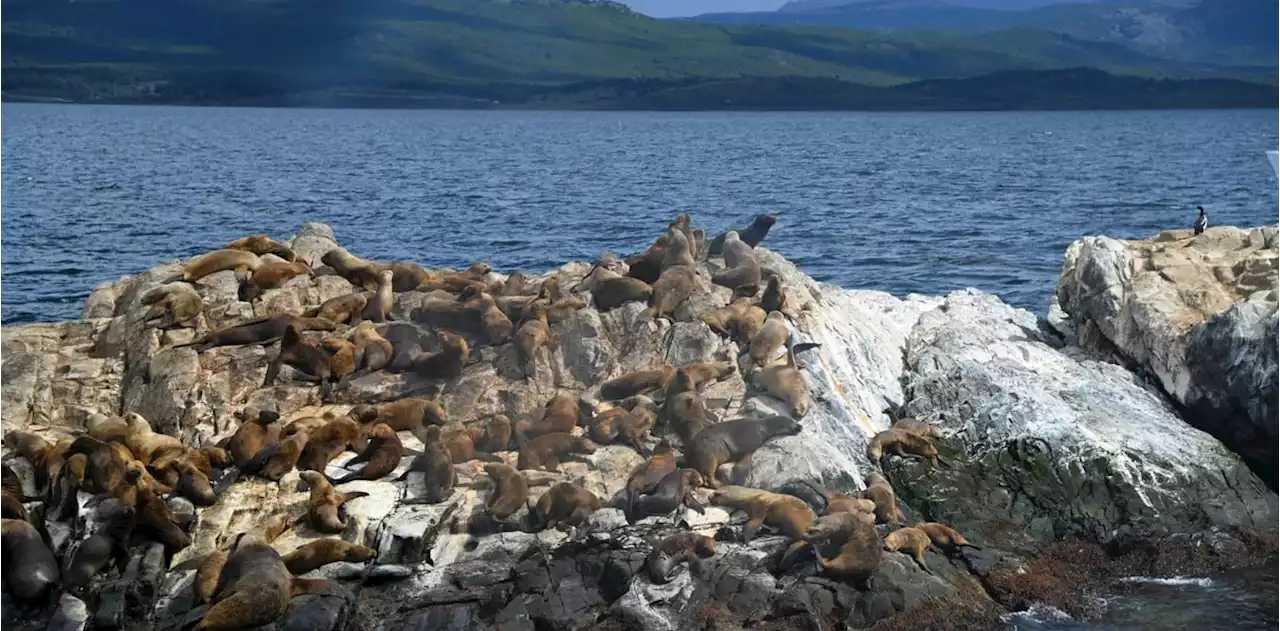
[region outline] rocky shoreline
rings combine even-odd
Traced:
[[[706,508],[632,521],[614,504],[644,456],[628,445],[601,445],[548,471],[527,471],[530,505],[554,484],[573,482],[600,498],[601,507],[575,528],[478,531],[492,487],[482,461],[455,463],[455,487],[443,503],[413,503],[425,492],[421,473],[393,482],[413,464],[408,454],[388,476],[340,485],[368,495],[347,502],[344,539],[376,550],[374,564],[338,562],[304,575],[334,580],[336,589],[296,596],[272,629],[439,629],[726,628],[758,623],[777,628],[994,628],[1005,613],[1043,602],[1080,617],[1093,613],[1088,595],[1121,575],[1184,575],[1274,560],[1276,529],[1276,228],[1214,228],[1196,237],[1168,232],[1150,241],[1124,242],[1094,236],[1072,244],[1048,322],[973,289],[935,298],[846,290],[814,281],[782,257],[760,246],[752,254],[762,269],[782,282],[793,341],[821,345],[799,354],[799,369],[812,397],[799,434],[770,439],[737,474],[743,486],[802,496],[801,487],[858,495],[868,472],[883,471],[896,493],[906,523],[945,522],[982,547],[957,556],[925,551],[926,573],[907,554],[885,551],[867,585],[823,574],[810,557],[780,566],[792,539],[767,527],[748,544],[741,541],[743,514],[711,504],[712,488],[694,491]],[[3,430],[27,430],[53,442],[83,433],[102,418],[135,414],[192,449],[236,434],[243,409],[275,410],[283,424],[419,396],[439,402],[451,423],[538,414],[560,392],[598,404],[601,384],[637,370],[731,361],[737,369],[699,394],[721,420],[795,412],[753,383],[745,346],[713,330],[699,316],[730,303],[733,292],[710,281],[725,264],[719,256],[697,262],[695,289],[666,319],[654,319],[639,301],[601,312],[590,293],[571,291],[593,266],[578,261],[528,281],[534,293],[550,278],[582,305],[549,316],[550,343],[527,361],[516,343],[487,343],[488,330],[458,331],[471,343],[470,360],[455,378],[377,371],[339,383],[327,403],[301,373],[286,365],[276,385],[262,385],[279,344],[224,346],[201,352],[183,345],[251,319],[302,313],[360,289],[324,266],[323,255],[340,247],[329,227],[308,223],[286,245],[314,269],[244,302],[234,270],[220,271],[193,282],[203,308],[189,323],[161,330],[142,322],[144,295],[183,269],[175,262],[101,286],[88,298],[80,321],[3,328]],[[66,593],[53,604],[4,602],[4,624],[22,628],[181,629],[202,612],[191,588],[203,558],[240,532],[259,532],[272,515],[305,513],[308,497],[293,470],[277,482],[244,475],[184,524],[190,544],[167,555],[161,543],[136,536],[126,561],[107,566],[78,598]],[[892,413],[936,426],[940,464],[894,456],[871,462],[868,443],[893,424]],[[440,350],[431,291],[396,291],[385,338],[415,341],[426,354]],[[643,570],[655,541],[687,529],[715,538],[715,554],[655,585]],[[42,501],[26,503],[59,557],[103,522],[80,490],[78,518],[58,522]],[[20,474],[27,498],[41,498],[29,465],[6,440],[5,462]],[[296,525],[270,543],[282,555],[324,535]],[[346,474],[347,450],[325,469],[330,477]],[[402,431],[404,446],[422,450],[421,433]],[[518,449],[500,449],[493,455],[515,466]]]

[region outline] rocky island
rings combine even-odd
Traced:
[[[750,227],[719,249],[679,218],[647,252],[569,264],[542,276],[499,275],[480,263],[463,272],[360,259],[343,250],[329,226],[308,223],[290,240],[241,239],[218,261],[171,263],[97,287],[78,321],[3,328],[5,627],[29,629],[443,629],[1000,628],[1003,615],[1042,603],[1082,618],[1096,613],[1096,595],[1121,576],[1198,574],[1268,562],[1276,555],[1277,229],[1214,227],[1200,235],[1166,233],[1145,242],[1089,237],[1071,245],[1048,320],[975,290],[906,298],[821,284],[760,244]],[[756,442],[723,429],[733,422],[767,428]]]

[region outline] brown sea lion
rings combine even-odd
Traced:
[[[445,331],[438,331],[437,335],[441,344],[441,350],[437,352],[416,359],[413,364],[413,370],[421,377],[432,379],[452,379],[460,377],[470,353],[469,347],[465,339],[455,334]]]
[[[240,424],[228,442],[227,449],[236,467],[240,468],[269,443],[277,439],[280,430],[279,426],[272,426],[279,418],[279,413],[269,410],[257,410],[248,407],[236,415],[240,418]]]
[[[323,318],[337,324],[343,324],[351,322],[363,311],[371,294],[367,293],[352,293],[335,297],[327,300],[318,307],[303,312],[303,316]]]
[[[253,475],[277,482],[285,475],[294,469],[309,439],[308,432],[300,431],[292,435],[269,444],[263,448],[241,467],[242,474]]]
[[[140,460],[145,464],[169,454],[180,455],[186,452],[187,448],[180,439],[164,434],[154,432],[150,424],[143,417],[136,413],[130,413],[124,417],[128,428],[123,441],[136,459]]]
[[[673,576],[673,571],[683,562],[691,567],[701,559],[711,558],[716,552],[713,538],[690,531],[669,535],[653,547],[646,559],[645,565],[647,574],[653,584],[664,584],[669,582]]]
[[[243,324],[217,330],[200,340],[174,346],[180,348],[197,345],[196,352],[202,353],[215,347],[254,344],[269,344],[283,337],[288,327],[292,326],[299,331],[319,330],[324,331],[333,331],[336,323],[320,318],[309,318],[285,314],[277,316],[252,320]]]
[[[503,344],[510,340],[515,330],[512,322],[508,316],[499,308],[495,299],[487,293],[479,290],[473,286],[469,286],[458,296],[458,301],[463,302],[467,306],[478,311],[482,328],[488,343],[495,346]]]
[[[182,496],[190,500],[194,505],[205,507],[214,505],[218,500],[208,476],[194,465],[189,459],[183,458],[175,461],[174,467],[179,475],[175,488]]]
[[[771,312],[776,311],[785,314],[791,313],[791,309],[785,292],[782,287],[781,279],[775,276],[769,279],[764,292],[759,299],[759,308],[767,312]]]
[[[539,292],[539,285],[531,281],[519,270],[514,270],[502,284],[501,288],[496,294],[500,296],[517,296],[533,294]]]
[[[453,293],[461,292],[465,287],[474,285],[481,289],[488,289],[487,282],[488,275],[492,272],[492,268],[486,263],[478,261],[471,263],[467,270],[460,272],[449,270],[442,270],[437,277],[419,287],[425,290],[441,289]]]
[[[356,287],[371,290],[376,288],[379,269],[375,264],[355,256],[342,248],[336,248],[325,253],[320,259],[323,264],[333,268],[335,272]]]
[[[654,369],[635,371],[610,380],[601,385],[599,392],[600,399],[614,401],[656,390],[666,389],[667,384],[675,374],[676,370],[672,365],[663,363],[660,367]]]
[[[886,551],[899,551],[908,553],[920,568],[926,572],[932,574],[925,562],[923,556],[924,551],[929,547],[931,541],[929,535],[923,531],[912,527],[905,527],[893,531],[884,538],[883,546]]]
[[[553,471],[557,470],[562,458],[572,453],[585,454],[591,454],[595,452],[595,446],[587,440],[566,433],[550,433],[524,442],[520,447],[519,451],[517,468],[521,470],[542,469]]]
[[[635,405],[635,409],[629,409],[625,406],[607,409],[593,416],[587,423],[588,434],[595,443],[602,444],[623,444],[631,447],[641,454],[646,453],[644,444],[656,421],[656,416],[648,407],[653,402],[645,397],[642,399],[648,402]]]
[[[67,455],[85,455],[85,469],[80,488],[90,493],[115,495],[121,485],[125,483],[128,466],[134,459],[132,452],[121,443],[100,441],[86,434],[75,439],[68,450]]]
[[[683,505],[701,514],[705,513],[705,509],[694,494],[694,490],[703,485],[702,477],[697,471],[690,469],[679,469],[664,476],[652,492],[636,498],[627,515],[628,521],[632,523],[651,515],[669,515]]]
[[[37,488],[43,489],[47,487],[50,476],[47,472],[46,461],[55,446],[36,434],[19,430],[10,430],[4,434],[3,441],[4,446],[9,448],[28,461],[32,465],[35,475]]]
[[[720,421],[707,407],[705,401],[699,392],[695,390],[688,390],[668,397],[663,406],[664,421],[669,429],[674,429],[686,445],[702,431]]]
[[[962,547],[968,547],[980,551],[982,548],[967,541],[965,537],[947,525],[935,522],[916,523],[913,528],[923,532],[928,536],[934,546],[948,555],[959,553]]]
[[[85,430],[88,435],[98,440],[105,441],[122,441],[128,432],[128,422],[119,416],[96,413],[89,416],[85,423]]]
[[[310,542],[283,556],[282,560],[289,571],[295,575],[301,575],[328,564],[341,561],[356,563],[366,562],[374,558],[377,553],[373,548],[330,537]]]
[[[275,359],[270,363],[262,387],[272,387],[277,380],[281,365],[290,365],[320,383],[320,395],[322,401],[328,401],[335,378],[333,377],[329,355],[318,347],[305,340],[298,329],[290,324],[285,330],[280,346],[280,350]]]
[[[712,282],[717,285],[736,290],[742,287],[758,288],[762,278],[762,270],[754,255],[753,248],[740,240],[737,231],[729,231],[724,242],[724,256],[726,267],[713,275]],[[752,289],[749,293],[754,294],[756,290]]]
[[[647,458],[644,464],[637,467],[628,478],[624,493],[624,510],[633,504],[637,496],[643,493],[651,493],[665,476],[677,469],[677,455],[670,444],[664,440],[655,449],[654,453]]]
[[[551,333],[547,317],[547,304],[538,301],[529,305],[529,315],[516,332],[514,338],[521,364],[527,379],[534,376],[536,352],[541,348],[549,346],[551,339]]]
[[[512,423],[505,415],[495,414],[483,421],[483,436],[475,441],[476,448],[481,451],[491,453],[508,450],[512,435]]]
[[[341,484],[354,480],[376,480],[391,473],[399,464],[404,454],[404,448],[396,432],[384,424],[378,423],[367,429],[366,436],[369,441],[365,449],[357,456],[346,463],[344,467],[349,469],[353,464],[366,463],[366,467],[331,482]]]
[[[505,520],[525,505],[528,497],[528,482],[522,473],[513,467],[500,463],[487,463],[484,468],[493,483],[493,488],[486,501],[486,510],[491,517],[498,520]]]
[[[377,332],[372,323],[367,321],[361,323],[352,333],[351,340],[355,347],[355,352],[358,359],[357,370],[357,376],[384,369],[390,362],[394,354],[394,349],[391,343]]]
[[[423,431],[421,438],[424,445],[422,454],[415,457],[410,466],[399,479],[404,480],[410,472],[422,472],[424,476],[425,494],[417,500],[406,500],[405,503],[427,503],[434,504],[442,502],[449,498],[456,481],[456,475],[453,466],[454,462],[448,449],[442,441],[442,432],[439,426],[431,425]]]
[[[362,434],[363,426],[351,415],[346,415],[329,421],[323,426],[308,433],[307,442],[299,456],[296,466],[301,470],[310,470],[323,471],[329,462],[348,449],[356,450],[363,445]]]
[[[669,240],[668,233],[664,233],[644,252],[627,258],[625,262],[629,268],[626,276],[638,279],[650,285],[658,280],[663,270],[662,264],[665,258],[665,250]]]
[[[356,491],[343,493],[336,490],[333,485],[322,472],[308,470],[300,472],[300,478],[308,485],[310,492],[307,504],[307,511],[304,516],[312,527],[321,532],[329,534],[339,533],[345,530],[347,524],[342,506],[351,500],[367,496],[366,492]]]
[[[322,416],[305,416],[297,418],[284,425],[281,436],[292,436],[299,433],[309,433],[318,429],[336,418],[337,417],[331,411]]]
[[[394,294],[392,286],[393,271],[384,269],[377,274],[376,281],[376,288],[371,296],[367,299],[365,308],[360,312],[360,319],[379,323],[387,321],[388,315],[394,307]]]
[[[553,396],[545,405],[543,417],[537,420],[523,420],[517,423],[515,430],[526,438],[531,438],[552,433],[571,433],[583,416],[582,409],[589,409],[589,405],[580,402],[574,395],[562,391]]]
[[[751,340],[749,354],[751,359],[756,365],[764,366],[774,359],[778,352],[786,342],[790,334],[783,313],[774,311],[769,313],[764,324]]]
[[[723,380],[736,372],[736,366],[731,362],[696,362],[680,368],[668,389],[668,393],[673,394],[688,391],[699,391],[708,385]]]
[[[586,290],[591,292],[594,305],[599,312],[606,312],[633,301],[648,301],[652,294],[652,289],[648,283],[637,278],[623,276],[609,267],[610,264],[617,264],[616,259],[602,258],[572,291]]]
[[[664,271],[677,266],[694,266],[696,262],[692,254],[692,241],[681,228],[673,226],[668,232],[668,238],[664,253],[662,266]]]
[[[175,522],[174,517],[166,502],[146,484],[135,485],[137,499],[135,503],[136,517],[135,528],[142,533],[149,534],[164,545],[166,554],[171,555],[189,546],[191,542],[190,538]]]
[[[234,240],[224,246],[224,249],[247,251],[260,256],[271,254],[290,262],[296,260],[296,253],[287,245],[276,241],[264,234],[256,234]]]
[[[866,488],[863,493],[863,497],[875,503],[875,514],[877,523],[887,523],[897,525],[903,523],[905,517],[896,502],[896,495],[892,487],[882,475],[874,471],[867,474],[865,478]]]
[[[257,535],[241,533],[236,539],[221,570],[210,600],[212,605],[195,628],[201,631],[233,631],[266,625],[282,617],[287,609],[293,592],[292,576],[280,556],[267,542]]]
[[[593,513],[600,508],[600,502],[597,496],[581,486],[566,482],[562,482],[553,486],[537,500],[533,512],[535,529],[540,530],[552,528],[578,527]]]
[[[134,508],[122,504],[115,500],[108,500],[98,505],[97,518],[101,525],[99,529],[79,544],[73,552],[64,556],[61,574],[64,587],[70,591],[77,593],[113,559],[117,560],[119,566],[122,570],[128,562],[128,543],[133,530]]]
[[[141,319],[147,326],[158,321],[157,328],[164,329],[187,325],[203,312],[203,302],[199,293],[190,284],[174,282],[161,285],[143,294],[140,299],[141,304],[150,305],[148,310],[142,315]]]
[[[749,343],[751,337],[755,335],[767,317],[763,310],[751,303],[750,298],[739,298],[734,300],[728,305],[701,313],[698,318],[709,326],[716,333],[736,339],[744,339]]]
[[[735,486],[726,486],[717,490],[711,497],[711,504],[741,510],[747,513],[749,519],[743,529],[742,538],[743,543],[749,543],[762,525],[767,526],[794,540],[802,539],[817,517],[811,507],[803,500],[794,496]]]
[[[937,439],[942,437],[940,429],[935,425],[917,420],[912,418],[903,418],[894,422],[892,429],[906,431],[921,437]]]
[[[427,284],[437,276],[417,264],[405,262],[394,262],[376,266],[381,271],[391,271],[393,275],[392,280],[392,290],[396,292],[403,292],[415,290]]]
[[[57,561],[37,529],[26,521],[4,518],[0,518],[0,545],[4,560],[2,571],[6,590],[18,600],[30,602],[40,600],[58,585],[61,577]]]
[[[23,503],[26,498],[20,477],[6,464],[0,465],[4,473],[0,482],[0,516],[12,519],[19,519],[23,521],[30,521],[28,513]]]
[[[378,406],[376,422],[385,424],[397,431],[408,431],[415,432],[429,425],[446,425],[449,421],[444,407],[437,402],[415,397],[411,397]]]
[[[939,460],[939,454],[936,448],[928,439],[909,431],[902,429],[894,428],[876,434],[867,445],[867,458],[876,464],[886,453],[894,454],[904,458],[911,457],[930,461],[930,465],[937,465]]]
[[[811,395],[808,385],[801,372],[796,353],[821,345],[814,343],[787,345],[786,363],[766,366],[755,371],[751,377],[752,383],[763,391],[786,404],[790,413],[797,418],[805,417],[811,406]]]
[[[651,315],[655,318],[671,318],[675,310],[692,295],[697,286],[697,275],[692,265],[678,265],[664,270],[661,275],[652,285],[652,295],[649,303]]]
[[[882,545],[878,534],[873,526],[858,521],[850,535],[840,546],[838,554],[831,558],[824,558],[817,544],[813,544],[813,551],[818,564],[823,573],[855,582],[864,588],[868,587],[867,581],[878,569],[882,553]]]
[[[827,506],[825,513],[829,515],[840,513],[867,513],[872,515],[874,523],[874,515],[876,507],[874,501],[855,497],[840,493],[827,491],[822,494],[827,501]]]
[[[731,462],[737,462],[749,456],[770,440],[778,437],[798,435],[802,430],[802,425],[790,417],[782,416],[771,416],[757,419],[742,419],[726,421],[712,425],[701,431],[689,442],[686,455],[690,466],[701,473],[706,484],[712,488],[717,488],[721,485],[715,476],[720,465]]]
[[[225,249],[219,249],[195,257],[182,264],[183,270],[182,274],[167,280],[181,280],[188,283],[197,281],[205,277],[218,272],[228,270],[234,270],[237,277],[242,279],[262,265],[261,259],[255,254],[239,250]]]
[[[259,266],[248,279],[241,283],[238,296],[241,301],[250,302],[260,297],[265,290],[277,288],[289,280],[299,276],[312,274],[312,269],[304,260],[286,263],[265,263]]]

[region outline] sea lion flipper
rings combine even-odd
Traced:
[[[705,506],[697,500],[691,489],[688,489],[684,498],[684,504],[689,508],[701,515],[705,515]]]
[[[369,496],[369,493],[361,491],[351,491],[343,494],[339,505],[344,504],[355,499]]]
[[[792,348],[792,353],[799,353],[816,348],[820,348],[823,344],[812,342],[802,343],[794,344]]]

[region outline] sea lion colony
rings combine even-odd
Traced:
[[[414,456],[408,471],[422,474],[426,490],[405,503],[438,503],[448,500],[456,483],[455,465],[481,459],[490,487],[483,521],[472,520],[471,532],[576,528],[606,502],[578,484],[559,482],[531,503],[529,470],[557,470],[563,460],[594,452],[597,443],[627,445],[646,458],[611,504],[624,510],[629,523],[650,516],[681,516],[683,506],[701,513],[710,487],[710,503],[748,516],[738,538],[748,543],[762,527],[794,540],[784,557],[789,565],[807,554],[826,575],[863,583],[877,569],[882,549],[908,552],[923,569],[922,551],[931,544],[950,555],[971,544],[944,524],[919,524],[882,540],[874,524],[904,525],[892,488],[878,471],[867,475],[867,490],[852,496],[811,487],[775,492],[726,483],[725,464],[740,481],[755,451],[773,439],[800,433],[811,401],[797,355],[817,344],[795,343],[781,279],[760,266],[753,252],[777,218],[763,214],[740,236],[731,231],[714,242],[727,264],[709,280],[733,291],[732,303],[696,315],[715,332],[738,343],[739,362],[699,362],[684,366],[660,365],[617,376],[581,394],[560,393],[547,402],[540,417],[453,419],[439,402],[415,397],[288,420],[271,410],[244,408],[232,434],[198,447],[153,430],[150,421],[132,413],[122,418],[95,415],[82,432],[52,441],[15,429],[4,434],[5,456],[29,462],[37,495],[27,497],[17,473],[4,465],[3,532],[5,588],[27,608],[46,608],[65,590],[78,596],[94,575],[127,561],[127,547],[141,540],[161,541],[168,557],[190,545],[195,519],[183,519],[166,499],[181,497],[197,506],[211,506],[236,478],[254,476],[276,481],[297,467],[310,494],[295,516],[272,515],[252,535],[223,533],[219,548],[201,559],[194,591],[206,605],[198,629],[237,629],[263,625],[281,616],[293,595],[335,589],[332,581],[300,579],[296,575],[335,561],[375,562],[375,551],[340,538],[346,527],[344,503],[366,494],[341,490],[346,481],[389,477],[405,456]],[[356,290],[301,313],[261,318],[212,332],[191,344],[199,353],[221,345],[275,344],[264,387],[281,378],[282,364],[294,367],[293,376],[318,383],[323,402],[340,405],[347,381],[376,371],[411,372],[449,388],[459,378],[477,346],[515,344],[526,378],[536,372],[538,355],[552,341],[548,320],[591,305],[604,312],[635,300],[648,303],[648,316],[668,319],[690,296],[710,289],[695,268],[695,256],[708,254],[705,236],[685,213],[645,251],[624,260],[608,253],[567,291],[554,276],[538,284],[518,272],[498,281],[483,262],[461,272],[366,261],[339,248],[324,254],[314,271],[284,244],[256,234],[184,263],[182,274],[148,292],[145,325],[169,328],[189,322],[202,312],[195,281],[217,271],[234,270],[241,281],[240,297],[252,301],[289,278],[331,273],[347,278]],[[703,389],[737,371],[748,371],[746,382],[784,403],[791,414],[722,420],[702,396]],[[867,454],[874,466],[889,454],[939,463],[934,426],[905,418],[872,439]],[[682,531],[653,543],[646,570],[656,583],[670,580],[676,567],[715,555],[713,539]],[[397,292],[430,291],[432,298],[413,315],[439,337],[439,350],[426,353],[416,341],[383,338]],[[45,522],[68,521],[78,529],[80,511],[92,511],[96,528],[84,541],[56,555]],[[334,535],[281,555],[270,543],[289,527]],[[347,451],[358,454],[343,465],[350,472],[333,478],[324,469]],[[424,444],[422,451],[405,448],[398,432],[409,432]],[[514,467],[495,454],[516,451]],[[273,264],[258,257],[270,254],[288,262]]]

